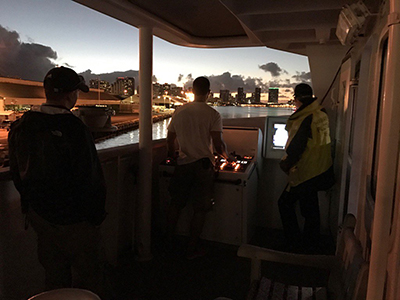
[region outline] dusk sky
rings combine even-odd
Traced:
[[[110,73],[116,71],[139,70],[138,43],[138,29],[92,10],[72,1],[64,0],[0,0],[0,76],[17,76],[24,79],[41,80],[48,69],[55,65],[69,66],[79,73],[91,70],[92,74]],[[288,87],[300,82],[309,80],[309,69],[307,57],[269,49],[265,47],[219,49],[200,49],[177,46],[154,37],[153,49],[153,73],[160,83],[173,83],[180,85],[197,76],[206,76],[227,88],[233,88],[234,83],[246,82],[250,88],[254,84],[266,88],[275,86]]]

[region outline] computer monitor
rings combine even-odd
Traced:
[[[274,159],[280,159],[284,156],[285,152],[285,147],[288,136],[288,134],[285,128],[287,120],[289,116],[282,116],[278,117],[272,116],[268,116],[265,124],[266,128],[265,128],[264,151],[264,157]]]

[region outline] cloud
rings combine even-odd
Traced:
[[[237,90],[238,87],[245,87],[245,84],[243,76],[237,75],[233,75],[229,72],[224,72],[223,74],[219,75],[214,75],[208,76],[211,86],[211,90],[215,91],[226,90]]]
[[[309,72],[300,72],[296,71],[296,75],[293,75],[292,78],[299,83],[311,83],[311,73]]]
[[[233,75],[229,72],[225,72],[219,75],[212,75],[206,76],[210,81],[210,87],[213,92],[218,92],[221,90],[229,90],[232,92],[237,91],[238,87],[243,87],[245,92],[254,92],[255,87],[260,87],[264,90],[266,87],[261,78],[245,77],[241,75]],[[194,78],[193,78],[191,73],[186,76],[187,81],[184,84],[184,88],[186,89],[192,86]]]
[[[236,92],[239,87],[243,87],[245,93],[249,93],[254,92],[256,87],[261,88],[262,92],[267,92],[269,88],[283,88],[285,92],[293,91],[293,88],[299,83],[296,81],[291,82],[291,79],[280,79],[276,77],[269,81],[265,81],[261,78],[257,77],[246,77],[242,75],[234,75],[227,71],[219,75],[211,75],[205,76],[210,80],[211,90],[214,92],[218,92],[221,90],[230,90],[230,92]],[[193,78],[191,73],[186,76],[186,82],[184,82],[184,88],[186,89],[192,86],[194,78]],[[297,72],[298,75],[305,73],[306,72]]]
[[[248,77],[244,79],[245,86],[244,84],[244,92],[254,92],[256,87],[258,87],[262,89],[262,91],[264,91],[268,89],[268,86],[263,82],[262,78]]]
[[[266,72],[270,72],[273,77],[278,77],[282,74],[288,74],[288,72],[280,68],[277,63],[273,62],[270,62],[260,66],[258,67]]]
[[[214,92],[218,92],[222,89],[227,89],[233,92],[237,91],[238,87],[243,87],[245,92],[254,92],[256,87],[260,87],[263,91],[267,90],[269,85],[263,82],[262,78],[249,77],[245,78],[244,76],[240,75],[233,75],[229,72],[225,72],[219,75],[215,75],[205,76],[210,80],[211,90]],[[83,72],[79,74],[84,77],[87,83],[91,79],[98,79],[105,80],[111,83],[115,82],[117,77],[131,77],[135,78],[135,86],[139,85],[139,71],[132,70],[126,71],[119,71],[110,73],[94,74],[90,69]],[[185,89],[192,87],[194,79],[195,79],[191,73],[187,75],[180,74],[178,78],[183,84]],[[270,85],[275,87],[278,81],[274,82]],[[153,81],[157,78],[153,75]]]
[[[281,79],[276,77],[269,81],[265,81],[261,78],[232,74],[228,71],[218,75],[203,75],[210,80],[211,90],[217,93],[221,90],[227,89],[231,92],[236,92],[240,86],[243,88],[245,93],[250,93],[254,92],[256,87],[261,88],[262,92],[267,92],[269,88],[282,88],[285,93],[291,92],[298,83],[298,79],[302,78],[306,79],[310,77],[309,73],[303,72],[296,72],[296,75],[291,77],[296,80],[286,79]],[[139,86],[139,71],[136,70],[120,71],[110,73],[94,74],[91,69],[79,74],[84,77],[87,82],[91,79],[95,79],[99,78],[107,81],[111,83],[115,82],[117,77],[131,77],[135,78],[135,85]],[[178,80],[183,83],[185,89],[188,89],[192,87],[194,79],[195,79],[191,73],[187,75],[179,74]],[[152,76],[156,79],[155,75]]]
[[[293,88],[296,84],[297,83],[293,83],[288,79],[281,80],[277,79],[273,79],[275,80],[271,80],[267,83],[268,87],[272,87],[287,88]]]
[[[192,87],[194,79],[191,73],[187,75],[186,78],[186,82],[184,84],[184,89],[189,89],[187,88]]]
[[[74,66],[71,65],[67,63],[64,63],[64,67],[65,65],[66,67],[74,69]]]
[[[89,82],[90,79],[96,79],[100,78],[102,80],[109,81],[107,82],[112,83],[116,81],[116,78],[121,77],[131,77],[135,78],[135,85],[137,86],[139,83],[139,71],[136,70],[118,71],[113,72],[109,73],[102,73],[96,74],[94,73],[89,69],[79,74],[84,77],[86,82]]]
[[[57,65],[52,60],[57,60],[57,53],[50,47],[35,43],[21,43],[19,34],[15,31],[10,31],[0,25],[0,76],[6,76],[17,77],[29,80],[42,81],[47,71]]]
[[[283,79],[285,80],[277,79],[273,79],[266,84],[270,87],[277,87],[286,89],[284,91],[286,92],[293,91],[293,90],[297,84],[302,83],[306,83],[311,85],[311,76],[310,72],[300,72],[296,71],[296,75],[290,77],[294,80],[288,79]]]

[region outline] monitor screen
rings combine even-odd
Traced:
[[[282,150],[286,149],[285,148],[286,142],[288,138],[288,134],[286,130],[285,129],[286,124],[284,123],[274,123],[273,126],[274,130],[273,135],[273,141],[272,145],[273,149]]]
[[[265,126],[264,150],[263,154],[265,158],[276,159],[281,159],[285,154],[285,148],[288,137],[288,134],[285,128],[289,115],[287,116],[267,116],[267,119],[265,123]]]

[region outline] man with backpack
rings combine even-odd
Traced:
[[[46,103],[25,113],[22,118],[12,124],[9,136],[10,167],[14,183],[21,196],[22,211],[26,216],[27,224],[31,224],[38,237],[38,257],[45,270],[46,289],[66,288],[70,287],[85,288],[102,295],[102,272],[99,260],[100,233],[99,226],[106,217],[105,207],[106,191],[104,178],[91,133],[81,120],[72,114],[71,110],[77,102],[79,91],[88,92],[88,87],[81,76],[71,69],[63,67],[58,67],[50,70],[45,77],[44,84]]]

